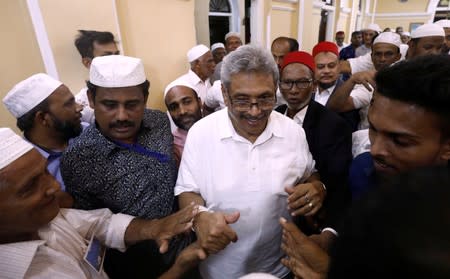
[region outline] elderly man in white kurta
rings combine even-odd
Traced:
[[[156,220],[145,220],[122,214],[113,214],[108,208],[89,211],[70,209],[60,209],[56,195],[60,189],[58,182],[46,170],[46,160],[31,144],[17,135],[10,128],[0,128],[0,278],[109,278],[102,268],[104,253],[103,245],[124,251],[131,244],[147,239],[155,239],[160,245],[160,252],[167,252],[168,242],[174,235],[190,230],[192,217],[197,213],[192,205],[172,215]],[[159,278],[175,279],[180,277],[205,255],[194,243],[183,251],[177,259],[175,265]]]
[[[197,122],[189,131],[174,193],[179,197],[180,207],[188,206],[192,201],[202,206],[202,210],[194,219],[194,225],[200,246],[211,255],[200,266],[202,278],[237,278],[251,272],[268,272],[280,278],[289,277],[289,270],[280,263],[284,255],[280,248],[281,229],[278,223],[279,218],[301,215],[312,215],[320,209],[325,195],[325,190],[314,168],[314,162],[310,153],[303,129],[290,119],[272,110],[275,100],[276,85],[278,80],[278,69],[270,53],[266,50],[255,46],[246,45],[225,57],[222,71],[223,93],[227,108],[213,114]]]

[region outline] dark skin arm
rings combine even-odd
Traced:
[[[282,260],[282,263],[286,266],[291,269],[291,270],[297,278],[311,278],[313,279],[326,278],[327,273],[329,266],[330,259],[327,253],[318,245],[299,230],[295,224],[288,222],[283,218],[280,218],[280,223],[283,229],[282,242],[281,247],[288,257]]]
[[[350,111],[356,109],[352,98],[350,95],[356,84],[361,84],[370,91],[372,91],[372,88],[375,88],[375,83],[374,78],[376,71],[366,71],[364,72],[359,72],[354,74],[336,90],[336,92],[330,96],[329,100],[327,103],[326,107],[336,112],[343,112]]]
[[[126,230],[124,239],[127,246],[134,244],[140,241],[152,239],[156,241],[160,247],[160,252],[163,253],[167,252],[170,239],[176,235],[180,234],[189,230],[192,226],[192,221],[198,210],[197,206],[190,204],[178,212],[163,218],[159,219],[148,220],[135,218],[130,223]]]
[[[176,279],[183,278],[183,275],[193,268],[198,265],[200,261],[204,260],[207,256],[206,252],[202,249],[200,247],[198,243],[194,242],[183,250],[178,256],[175,261],[174,265],[167,271],[158,278],[161,279]]]
[[[291,211],[291,216],[311,216],[317,213],[321,208],[323,203],[326,196],[326,192],[321,181],[318,173],[316,172],[311,175],[306,181],[306,183],[297,184],[296,186],[292,187],[285,187],[285,191],[289,194],[288,199],[288,206]]]

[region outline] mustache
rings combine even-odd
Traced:
[[[135,127],[135,122],[129,121],[116,121],[114,122],[109,124],[109,128],[118,128],[131,127]]]

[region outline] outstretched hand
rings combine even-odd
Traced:
[[[198,206],[192,204],[175,213],[161,219],[157,220],[158,224],[158,228],[156,232],[155,240],[159,246],[160,253],[164,253],[168,250],[170,239],[175,236],[184,232],[186,232],[191,228],[193,224],[192,222],[194,217],[198,212]]]
[[[201,248],[197,241],[188,246],[184,249],[182,251],[177,257],[174,264],[167,272],[162,275],[159,279],[174,279],[181,278],[191,269],[198,265],[200,261],[206,259],[207,255],[205,251]]]
[[[301,278],[325,278],[327,273],[330,259],[327,253],[313,241],[306,236],[297,228],[295,224],[288,222],[284,218],[280,218],[280,223],[283,228],[282,242],[281,249],[287,254],[288,258],[282,260],[282,263],[292,270],[295,276]]]

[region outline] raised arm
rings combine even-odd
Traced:
[[[355,105],[351,96],[350,95],[356,84],[361,84],[365,87],[370,91],[375,87],[375,80],[374,82],[375,71],[367,71],[363,72],[359,72],[354,74],[336,90],[336,92],[330,96],[329,100],[327,103],[327,108],[336,112],[343,112],[350,111],[356,109]]]

